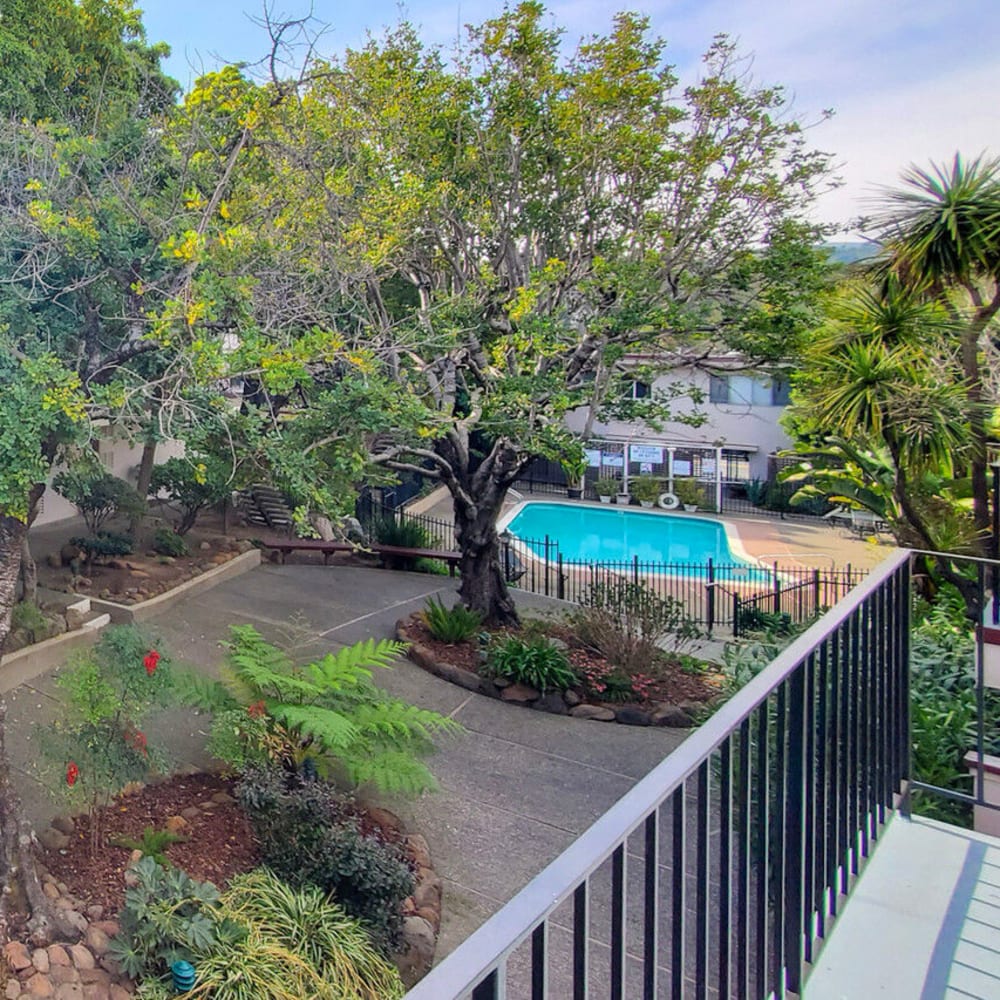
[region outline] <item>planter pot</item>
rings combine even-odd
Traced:
[[[612,499],[611,495],[599,495],[600,502],[606,504],[610,504]]]
[[[567,499],[578,500],[582,498],[583,492],[582,488],[577,488],[567,487]]]
[[[696,504],[683,504],[684,510],[687,512],[695,512],[698,508]]]
[[[631,500],[630,494],[618,494],[615,498],[616,504],[626,506],[630,504]]]
[[[653,508],[654,502],[650,500],[640,500],[639,502],[641,507],[646,508]]]

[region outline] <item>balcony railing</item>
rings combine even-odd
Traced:
[[[746,686],[408,994],[409,1000],[446,1000],[514,997],[582,999],[590,994],[614,998],[779,996],[800,990],[805,972],[900,795],[908,772],[910,556],[896,552]]]

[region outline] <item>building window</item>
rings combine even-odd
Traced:
[[[630,398],[635,399],[643,399],[649,397],[651,393],[651,388],[650,384],[637,380],[631,381]]]
[[[742,406],[786,406],[789,401],[789,390],[787,381],[746,375],[736,375],[720,376],[710,375],[709,398],[712,403]]]

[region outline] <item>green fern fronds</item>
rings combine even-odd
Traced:
[[[239,707],[239,703],[225,685],[198,672],[191,670],[175,668],[172,677],[173,690],[176,698],[180,703],[216,713],[219,713]]]
[[[304,706],[269,703],[268,710],[272,717],[305,740],[310,740],[320,749],[328,753],[338,753],[350,747],[358,738],[358,729],[354,723],[339,713],[317,706]]]
[[[330,654],[309,665],[306,670],[316,683],[330,689],[336,690],[344,686],[354,686],[362,679],[371,678],[371,668],[389,668],[407,648],[405,644],[389,640],[368,639]]]
[[[429,768],[405,750],[387,750],[358,759],[344,759],[342,762],[351,781],[358,785],[370,783],[386,793],[413,795],[437,789],[437,783]]]
[[[251,625],[234,626],[221,682],[185,678],[192,702],[215,710],[210,747],[237,770],[252,760],[282,760],[288,765],[310,755],[324,768],[335,760],[360,781],[370,781],[387,791],[418,791],[433,787],[433,778],[416,756],[430,751],[432,736],[460,732],[461,726],[437,714],[389,697],[371,679],[373,668],[389,668],[405,649],[405,643],[368,639],[298,668],[286,654],[267,643]]]

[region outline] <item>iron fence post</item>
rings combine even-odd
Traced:
[[[710,557],[708,561],[707,578],[708,576],[706,609],[707,627],[707,631],[710,638],[713,631],[715,615],[715,589],[714,560]]]

